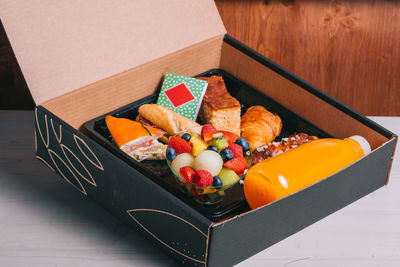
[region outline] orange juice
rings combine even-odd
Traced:
[[[367,140],[360,136],[353,136],[343,140],[330,138],[314,140],[281,154],[268,159],[250,168],[244,180],[244,191],[246,199],[252,209],[259,207],[294,193],[310,185],[331,175],[349,165],[370,152],[371,148]]]

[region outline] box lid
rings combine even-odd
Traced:
[[[210,38],[222,35],[226,32],[216,7],[212,0],[141,0],[137,1],[121,0],[90,0],[82,1],[60,0],[55,1],[47,0],[26,1],[22,0],[0,0],[0,17],[14,52],[36,104],[40,103],[110,76],[124,71]]]

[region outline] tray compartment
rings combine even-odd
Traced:
[[[155,103],[159,94],[155,93],[116,110],[98,117],[84,124],[84,128],[88,134],[100,144],[151,179],[153,181],[166,189],[194,208],[208,218],[214,221],[219,221],[230,215],[238,214],[249,209],[243,194],[242,185],[238,184],[226,192],[224,200],[217,206],[208,206],[200,205],[180,191],[174,177],[168,168],[164,161],[146,160],[148,161],[137,162],[119,149],[114,143],[105,122],[105,116],[112,115],[121,118],[126,118],[134,120],[138,114],[138,108],[142,105],[148,103]],[[330,137],[328,134],[306,121],[278,103],[272,100],[263,94],[257,91],[225,71],[220,69],[212,69],[195,77],[218,75],[223,77],[226,84],[227,89],[231,95],[238,99],[241,104],[242,115],[246,111],[248,107],[255,105],[262,105],[270,111],[279,115],[283,121],[283,125],[281,133],[276,139],[278,141],[282,138],[287,137],[296,132],[302,132],[320,137]]]

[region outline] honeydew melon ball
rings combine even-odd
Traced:
[[[197,170],[206,170],[210,172],[212,176],[214,176],[218,175],[221,170],[223,166],[223,161],[220,155],[214,151],[209,150],[205,150],[200,153],[195,157],[194,162],[194,169]]]
[[[177,155],[175,159],[172,161],[171,166],[172,170],[178,175],[181,176],[180,171],[181,168],[185,166],[189,166],[193,168],[194,157],[193,156],[191,153],[184,153]]]

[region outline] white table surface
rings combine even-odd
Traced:
[[[174,266],[175,262],[145,238],[113,218],[110,214],[97,204],[86,198],[54,173],[34,158],[33,123],[33,111],[0,111],[0,266],[97,266]],[[292,236],[242,262],[237,266],[400,266],[400,159],[396,153],[390,177],[389,185],[378,190]],[[400,117],[371,117],[375,121],[399,135],[400,131]]]

